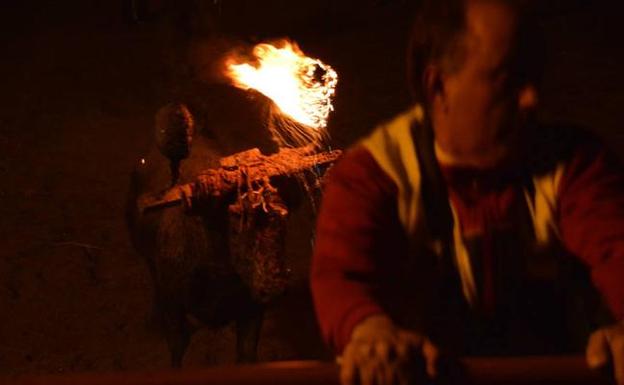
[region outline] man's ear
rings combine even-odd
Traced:
[[[437,101],[444,103],[445,99],[444,80],[443,75],[439,67],[434,65],[428,65],[425,69],[423,73],[423,77],[422,82],[425,93],[426,101],[429,106],[433,106],[434,102],[436,102],[436,98],[440,98],[442,99]]]

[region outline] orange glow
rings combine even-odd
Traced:
[[[273,132],[280,145],[287,145],[288,139],[301,146],[309,142],[313,142],[323,137],[329,115],[333,109],[332,102],[338,77],[333,69],[319,60],[305,56],[296,44],[285,40],[276,45],[264,43],[256,45],[252,52],[253,60],[246,60],[236,57],[226,59],[227,75],[232,81],[234,86],[244,89],[253,89],[272,99],[280,113],[298,123],[294,126],[292,122],[280,121],[276,130],[281,132]]]

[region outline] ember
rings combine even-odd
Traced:
[[[230,57],[226,60],[227,74],[235,86],[244,89],[254,89],[272,100],[277,108],[272,111],[269,127],[277,143],[282,147],[303,146],[310,144],[317,144],[324,138],[328,117],[333,108],[331,101],[334,95],[338,77],[333,69],[319,60],[305,56],[296,44],[283,40],[278,46],[264,43],[255,46],[252,53],[253,59],[249,61],[239,57]]]

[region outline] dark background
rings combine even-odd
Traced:
[[[329,124],[334,146],[342,148],[354,142],[379,122],[406,108],[410,102],[404,80],[403,53],[413,5],[411,1],[387,0],[300,1],[272,0],[173,1],[151,6],[152,13],[139,24],[128,22],[122,1],[3,1],[0,7],[1,86],[0,98],[0,374],[165,368],[169,364],[166,345],[149,321],[152,285],[144,262],[131,248],[122,217],[130,172],[153,142],[153,115],[159,107],[173,100],[189,102],[203,130],[212,134],[226,154],[266,143],[257,107],[262,101],[216,82],[210,66],[227,47],[282,36],[294,38],[305,52],[335,67],[340,77],[334,113]],[[544,1],[549,58],[542,97],[543,119],[577,123],[595,130],[619,156],[624,148],[624,132],[621,127],[624,98],[623,83],[622,16],[617,2]],[[261,360],[328,357],[319,340],[306,291],[312,218],[306,205],[292,215],[287,256],[295,274],[290,292],[268,314],[259,347]],[[203,330],[196,335],[186,357],[185,366],[202,366],[234,362],[233,331],[229,328],[219,331]]]

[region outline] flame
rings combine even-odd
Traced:
[[[280,145],[287,145],[292,142],[301,145],[318,140],[323,137],[330,112],[333,111],[332,101],[338,79],[336,72],[329,66],[319,60],[305,56],[296,43],[282,41],[278,46],[266,43],[256,45],[252,52],[253,60],[242,61],[232,57],[226,61],[227,75],[236,87],[244,89],[253,89],[263,94],[272,100],[279,110],[279,115],[284,115],[295,122],[285,120],[280,116],[269,126]]]

